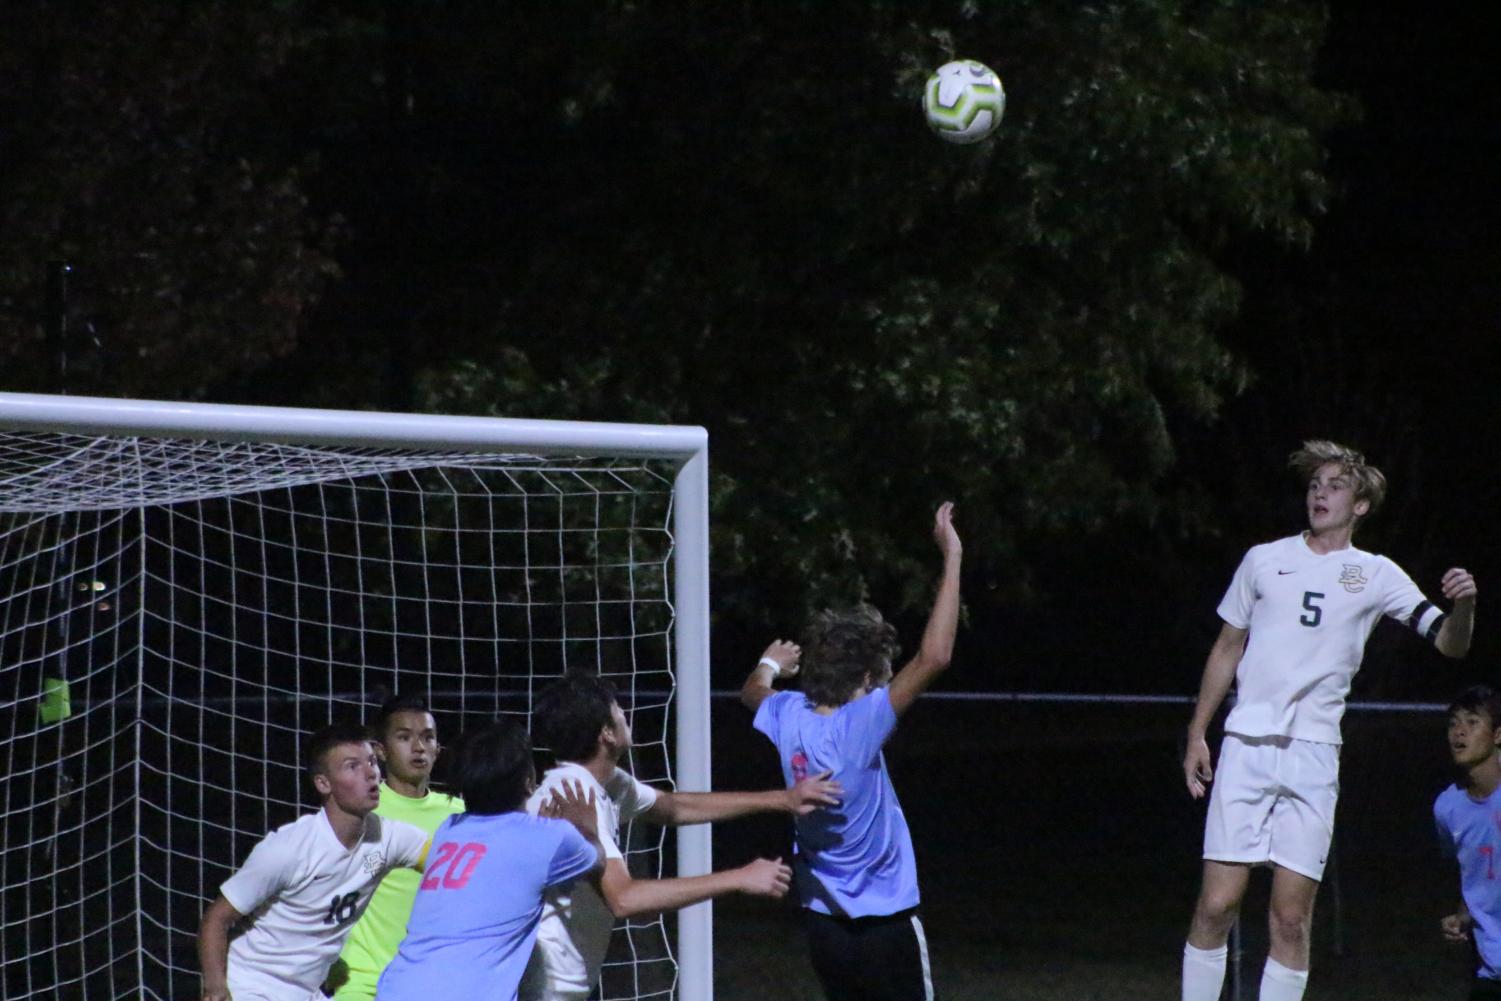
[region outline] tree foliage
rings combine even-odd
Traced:
[[[326,248],[331,221],[308,205],[301,176],[316,164],[283,141],[266,89],[303,41],[297,24],[257,5],[214,3],[184,5],[89,2],[31,3],[9,7],[0,44],[0,158],[0,361],[9,373],[6,388],[46,389],[50,347],[44,343],[41,308],[46,261],[73,262],[71,325],[81,341],[73,361],[87,361],[71,386],[108,395],[203,396],[220,380],[285,354],[295,342],[303,313],[337,269]],[[81,347],[91,340],[103,349],[92,355]]]
[[[1312,81],[1325,23],[1320,7],[1292,0],[1251,5],[1221,0],[994,4],[899,0],[691,4],[646,0],[526,5],[429,1],[409,4],[195,6],[175,15],[95,2],[90,16],[114,16],[113,41],[85,44],[52,28],[66,7],[0,43],[0,68],[67,95],[69,114],[33,115],[6,138],[3,296],[8,310],[37,295],[31,262],[62,248],[102,277],[89,303],[122,361],[106,384],[161,395],[232,394],[297,403],[398,406],[524,416],[703,423],[712,432],[715,606],[734,620],[795,615],[808,603],[871,596],[909,609],[925,603],[934,565],[925,527],[937,501],[956,498],[980,605],[1024,593],[1046,543],[1125,521],[1189,520],[1191,503],[1169,479],[1178,429],[1210,422],[1250,374],[1220,337],[1241,303],[1226,249],[1248,239],[1297,252],[1329,197],[1323,137],[1350,109]],[[1008,117],[992,141],[953,149],[926,133],[917,104],[927,72],[956,55],[989,62],[1009,86]],[[23,323],[4,350],[19,359],[35,342]],[[8,121],[42,96],[37,89],[8,103]],[[330,251],[334,219],[348,238]]]

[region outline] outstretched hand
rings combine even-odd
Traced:
[[[749,895],[769,897],[773,899],[781,899],[790,889],[792,874],[790,868],[779,858],[774,860],[758,859],[740,868],[740,891]]]
[[[836,806],[840,803],[843,790],[841,784],[836,780],[831,779],[832,770],[813,776],[809,776],[798,782],[787,790],[789,811],[797,816],[806,816],[819,807],[828,806]]]
[[[563,780],[560,787],[554,790],[551,798],[542,804],[539,810],[539,816],[562,819],[571,823],[587,838],[598,838],[598,828],[595,793],[591,788],[586,795],[581,783],[571,780]]]
[[[777,639],[770,644],[762,654],[762,659],[770,659],[781,665],[777,676],[783,679],[796,676],[800,669],[801,648],[794,642]]]
[[[934,540],[945,557],[962,553],[962,544],[953,523],[954,502],[945,500],[938,508],[935,515],[933,534]]]

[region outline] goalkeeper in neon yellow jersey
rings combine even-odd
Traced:
[[[424,699],[414,695],[397,695],[387,700],[373,729],[377,739],[376,748],[385,772],[376,814],[415,825],[432,835],[444,819],[465,809],[462,800],[430,789],[429,782],[439,751],[435,720]],[[379,885],[366,910],[350,934],[328,980],[336,1001],[369,1001],[375,997],[378,979],[406,933],[407,923],[422,875],[417,870],[393,870]]]

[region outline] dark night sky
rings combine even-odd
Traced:
[[[1498,219],[1495,166],[1500,148],[1491,7],[1478,4],[1374,5],[1337,1],[1324,56],[1323,84],[1356,95],[1364,108],[1361,122],[1332,136],[1331,172],[1343,193],[1320,228],[1308,268],[1313,295],[1330,298],[1332,323],[1342,339],[1335,355],[1350,364],[1346,373],[1306,381],[1301,392],[1362,393],[1391,402],[1387,439],[1360,442],[1392,474],[1393,500],[1385,524],[1372,525],[1371,545],[1397,556],[1431,594],[1435,575],[1450,563],[1461,562],[1476,573],[1482,589],[1477,645],[1464,671],[1485,677],[1501,651],[1489,634],[1485,595],[1501,573],[1494,509],[1501,482],[1487,448],[1501,433],[1494,382],[1501,365],[1496,342],[1501,261],[1494,236]],[[1446,676],[1421,689],[1442,698]],[[1267,452],[1280,456],[1288,442],[1276,440]],[[1328,416],[1328,410],[1313,405],[1301,412]],[[1289,427],[1290,432],[1318,432],[1319,426]]]
[[[1263,246],[1240,248],[1230,265],[1246,286],[1243,318],[1226,336],[1257,371],[1256,383],[1210,429],[1180,428],[1180,475],[1202,479],[1228,509],[1220,537],[1184,546],[1169,568],[1158,567],[1130,531],[1096,542],[1100,570],[1092,581],[1071,570],[1053,582],[1046,604],[986,635],[980,660],[1013,639],[1014,662],[955,687],[1069,687],[1113,691],[1192,690],[1218,623],[1213,611],[1244,548],[1302,527],[1301,496],[1282,468],[1285,457],[1304,436],[1333,437],[1360,446],[1391,478],[1387,508],[1357,537],[1357,545],[1393,556],[1432,597],[1444,568],[1459,564],[1474,572],[1482,589],[1475,646],[1465,664],[1446,664],[1391,625],[1376,630],[1354,696],[1445,700],[1461,685],[1494,675],[1501,648],[1492,633],[1487,596],[1501,583],[1501,535],[1495,513],[1501,478],[1486,452],[1501,436],[1501,410],[1496,404],[1501,253],[1497,248],[1496,161],[1501,149],[1490,24],[1484,5],[1405,6],[1395,11],[1347,0],[1335,4],[1319,83],[1357,98],[1362,118],[1331,136],[1330,171],[1338,191],[1307,255],[1281,253]],[[1159,609],[1120,594],[1119,580],[1134,578],[1143,591],[1165,598]],[[1133,665],[1118,662],[1122,640],[1134,648]]]
[[[1362,533],[1359,544],[1392,555],[1431,593],[1443,568],[1458,563],[1475,570],[1483,591],[1474,670],[1501,657],[1489,634],[1486,592],[1501,583],[1501,532],[1492,511],[1501,483],[1485,447],[1501,433],[1492,385],[1501,367],[1496,338],[1501,256],[1492,237],[1498,213],[1493,189],[1501,137],[1495,97],[1491,4],[1376,5],[1362,0],[1335,0],[1320,83],[1359,100],[1363,119],[1331,136],[1330,172],[1339,192],[1307,255],[1259,245],[1235,248],[1226,264],[1245,286],[1244,315],[1224,336],[1259,375],[1247,394],[1229,402],[1213,427],[1175,426],[1180,462],[1173,475],[1203,483],[1224,509],[1220,536],[1181,541],[1173,552],[1153,553],[1135,524],[1087,541],[1044,587],[1037,607],[999,610],[1000,621],[975,624],[971,656],[987,660],[1000,643],[1013,644],[1013,670],[979,671],[947,682],[955,687],[1069,687],[1185,691],[1191,689],[1217,623],[1212,609],[1244,547],[1299,528],[1298,491],[1282,470],[1283,459],[1303,436],[1331,436],[1360,445],[1393,479],[1388,510]],[[314,316],[355,313],[348,336],[365,338],[369,315],[353,307],[387,287],[410,253],[370,211],[366,230],[342,250],[356,261]],[[308,340],[303,354],[256,373],[220,399],[355,406],[354,400],[310,400],[301,396],[322,378],[321,356],[349,348],[335,340]],[[1138,656],[1172,668],[1123,676],[1114,663],[1088,667],[1122,637],[1144,633]],[[726,679],[739,676],[738,636],[715,637]],[[1028,81],[1000,67],[1016,102],[1028,100]],[[1457,676],[1445,675],[1415,693],[1440,698]],[[1170,613],[1150,606],[1148,599],[1164,592],[1173,598]],[[1134,580],[1140,593],[1122,596],[1121,580]],[[1051,664],[1078,664],[1062,680]],[[717,414],[693,415],[712,427]]]

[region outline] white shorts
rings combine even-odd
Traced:
[[[1225,733],[1206,820],[1203,858],[1212,861],[1253,864],[1272,863],[1321,881],[1331,843],[1338,790],[1339,745],[1276,736],[1254,737]]]

